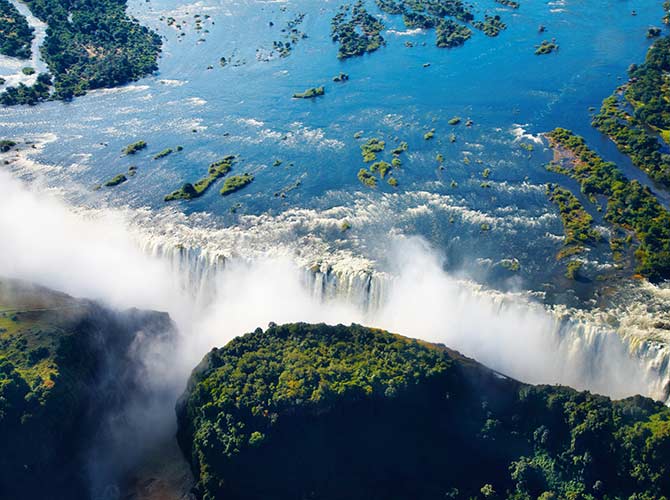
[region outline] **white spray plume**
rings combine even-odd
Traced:
[[[502,372],[527,382],[568,384],[618,397],[638,393],[654,395],[658,381],[632,356],[617,335],[577,328],[561,330],[558,320],[542,306],[470,288],[444,272],[441,257],[419,238],[395,238],[390,242],[390,260],[396,278],[392,281],[386,302],[380,309],[365,313],[359,306],[334,299],[324,301],[304,286],[302,271],[288,260],[270,259],[251,263],[231,262],[218,274],[208,306],[204,307],[178,285],[182,282],[165,260],[148,256],[137,246],[137,235],[128,226],[122,213],[114,210],[90,212],[74,211],[59,199],[13,179],[8,173],[0,173],[0,234],[6,235],[0,249],[0,275],[29,280],[77,296],[97,299],[116,307],[150,308],[169,312],[182,330],[181,347],[172,351],[179,359],[163,360],[163,368],[181,380],[210,348],[221,346],[236,336],[272,321],[279,323],[299,321],[349,324],[355,322],[381,327],[409,336],[444,343]]]
[[[583,325],[566,326],[542,306],[468,285],[444,272],[443,259],[420,238],[391,238],[389,261],[393,276],[382,307],[371,311],[337,298],[325,300],[304,285],[304,270],[288,259],[260,259],[251,263],[230,262],[216,276],[206,305],[183,288],[184,281],[166,259],[150,256],[139,248],[136,228],[130,227],[122,210],[74,210],[56,196],[0,172],[0,276],[24,279],[76,296],[99,300],[116,308],[138,307],[170,312],[181,333],[177,346],[150,345],[143,348],[148,385],[157,396],[140,405],[135,401],[119,421],[127,423],[128,429],[119,429],[116,449],[107,449],[104,461],[96,448],[92,489],[104,487],[111,472],[105,472],[106,463],[122,462],[133,465],[127,455],[143,453],[137,436],[170,436],[174,429],[174,403],[190,372],[208,350],[225,345],[231,338],[270,323],[300,322],[357,323],[384,328],[408,336],[445,344],[505,374],[532,383],[561,383],[618,397],[639,393],[661,398],[665,382],[657,372],[631,356],[619,335]]]

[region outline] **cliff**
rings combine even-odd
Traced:
[[[614,498],[661,499],[670,491],[670,411],[659,403],[640,397],[617,401],[564,387],[532,386],[509,379],[443,346],[428,344],[365,327],[296,324],[259,329],[209,353],[194,371],[186,391],[177,406],[179,444],[190,463],[197,481],[195,495],[205,499],[342,499],[437,498],[580,499]]]
[[[167,314],[134,310],[115,312],[93,302],[81,300],[21,282],[0,279],[0,443],[0,498],[76,499],[89,497],[91,485],[86,472],[87,455],[94,440],[104,440],[103,417],[123,404],[131,395],[141,390],[142,367],[134,357],[141,339],[173,334],[174,327]]]

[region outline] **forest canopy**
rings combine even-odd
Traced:
[[[177,408],[180,446],[190,461],[197,481],[195,492],[199,498],[291,499],[488,498],[519,500],[562,498],[584,499],[662,499],[670,489],[670,409],[641,397],[619,401],[559,387],[525,385],[496,373],[442,346],[433,345],[364,327],[293,324],[259,329],[209,353],[196,369]]]

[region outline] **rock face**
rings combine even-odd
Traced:
[[[90,497],[90,481],[87,475],[87,455],[93,442],[105,439],[103,425],[104,417],[140,391],[142,369],[135,356],[144,339],[172,335],[174,327],[167,314],[131,310],[117,313],[92,302],[74,299],[68,296],[24,283],[0,279],[0,443],[0,498],[78,499]]]
[[[531,386],[509,379],[443,346],[432,345],[364,327],[293,324],[255,331],[209,353],[194,371],[186,391],[177,406],[179,444],[191,464],[197,483],[194,494],[203,499],[386,499],[503,498],[519,500],[564,498],[583,499],[662,499],[670,490],[670,412],[663,405],[641,397],[618,401],[561,387]]]

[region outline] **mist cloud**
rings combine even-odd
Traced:
[[[128,225],[122,211],[76,212],[55,197],[25,185],[5,173],[0,173],[0,231],[6,236],[0,249],[0,275],[29,280],[76,296],[97,299],[116,307],[140,307],[170,312],[182,332],[179,359],[169,361],[171,369],[187,373],[210,348],[223,345],[236,336],[272,321],[279,323],[298,321],[348,324],[354,322],[381,327],[409,336],[446,344],[500,371],[527,382],[564,383],[617,396],[650,392],[647,376],[615,334],[609,335],[580,326],[567,329],[541,305],[476,289],[443,272],[441,256],[418,238],[394,238],[389,241],[391,267],[396,276],[388,286],[388,298],[379,310],[366,312],[356,304],[349,304],[336,298],[326,301],[305,286],[303,270],[287,259],[260,259],[253,262],[229,262],[217,276],[206,306],[181,287],[182,280],[164,259],[147,256],[138,246],[136,233]]]
[[[19,181],[0,171],[0,276],[29,280],[75,296],[95,299],[116,308],[139,307],[169,312],[181,331],[176,346],[151,345],[143,347],[140,361],[146,365],[147,385],[158,394],[144,405],[134,401],[123,421],[128,426],[125,436],[141,435],[143,425],[170,430],[174,422],[173,404],[184,386],[190,371],[210,348],[222,346],[234,337],[269,323],[297,322],[355,323],[384,328],[408,336],[445,344],[505,374],[532,383],[566,384],[618,397],[639,393],[659,397],[663,383],[657,373],[632,357],[618,335],[589,325],[562,322],[539,304],[483,290],[445,273],[441,256],[418,238],[389,238],[391,270],[395,276],[388,284],[384,304],[372,311],[338,298],[325,299],[305,285],[305,271],[288,259],[257,259],[252,262],[228,262],[209,285],[206,302],[183,288],[184,279],[166,259],[149,256],[140,249],[137,229],[130,227],[122,210],[93,211],[73,210],[57,197]],[[109,449],[110,454],[124,452],[121,443],[118,450]]]

